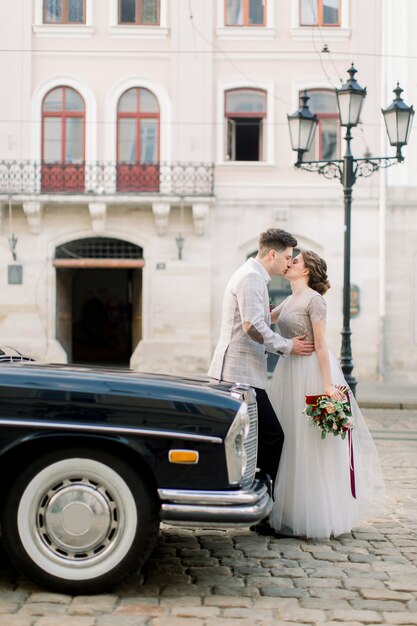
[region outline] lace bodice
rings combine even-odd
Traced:
[[[326,321],[326,302],[322,296],[312,289],[309,289],[299,294],[288,296],[279,306],[277,310],[279,314],[278,323],[278,331],[284,338],[290,338],[301,335],[305,335],[307,340],[313,340],[313,335],[312,322],[322,320]]]

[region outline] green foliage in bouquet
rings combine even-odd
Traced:
[[[315,396],[306,396],[306,406],[303,412],[313,424],[321,428],[321,438],[325,439],[327,434],[340,435],[342,439],[345,439],[347,433],[353,426],[350,419],[352,414],[349,400],[346,394],[347,389],[343,388],[345,395],[341,401],[332,399],[331,397],[323,394]]]

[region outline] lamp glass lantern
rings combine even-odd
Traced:
[[[182,252],[185,240],[181,233],[176,237],[176,242],[178,250],[178,259],[181,260],[182,260]]]
[[[341,126],[356,127],[359,122],[361,112],[364,100],[366,96],[366,88],[362,88],[355,79],[354,76],[357,71],[352,64],[350,69],[347,71],[350,77],[344,85],[340,89],[336,89],[336,93],[340,119]]]
[[[400,148],[408,143],[408,141],[412,125],[414,114],[413,106],[407,106],[401,97],[402,90],[397,82],[397,87],[393,90],[396,95],[396,97],[392,103],[385,109],[381,109],[384,117],[388,137],[391,145]]]
[[[310,98],[305,90],[303,97],[302,95],[300,99],[302,103],[297,111],[291,115],[287,115],[289,127],[292,149],[298,152],[299,155],[309,150],[312,144],[315,134],[318,122],[317,116],[310,111],[307,103]]]

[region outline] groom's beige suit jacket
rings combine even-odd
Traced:
[[[289,354],[292,349],[292,340],[284,338],[270,329],[271,320],[267,285],[271,278],[262,265],[255,258],[249,258],[232,276],[226,288],[224,295],[220,335],[208,373],[214,379],[248,384],[261,389],[265,389],[267,384],[267,351],[282,354]],[[252,339],[243,327],[244,322],[247,328],[251,327],[251,335],[255,336],[257,340]]]

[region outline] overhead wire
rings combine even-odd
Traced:
[[[260,85],[259,82],[253,79],[236,64],[233,59],[230,58],[227,52],[218,45],[208,39],[203,32],[199,29],[195,23],[194,16],[192,10],[192,0],[189,0],[189,16],[191,25],[194,30],[212,49],[217,51],[222,54],[229,63],[233,66],[236,71],[248,81],[253,86],[263,90],[264,86]],[[275,100],[279,101],[287,106],[291,106],[291,103],[284,99],[279,97],[274,94],[273,96]]]
[[[310,5],[316,22],[316,26],[312,30],[312,36],[313,44],[316,49],[315,42],[315,32],[318,32],[322,40],[323,46],[323,50],[326,50],[325,54],[330,60],[332,64],[336,74],[338,76],[340,83],[344,83],[340,76],[339,71],[333,59],[332,53],[323,35],[323,31],[318,18],[316,9],[317,5],[313,6],[313,0],[309,0]],[[327,78],[327,74],[322,63],[323,70]],[[320,52],[316,50],[321,60]]]
[[[143,54],[147,55],[162,54],[170,55],[179,54],[211,54],[212,50],[199,49],[195,50],[169,49],[113,49],[91,49],[77,48],[78,49],[56,48],[39,49],[33,48],[0,48],[0,53],[31,53],[36,55],[57,54],[62,53],[74,55],[76,53],[87,55],[90,53],[107,55],[120,53],[129,55],[136,54]],[[355,51],[356,50],[333,50],[331,55],[346,58],[366,57],[383,59],[404,60],[417,60],[417,55]],[[311,50],[307,49],[289,50],[285,49],[277,50],[251,49],[247,51],[251,55],[259,54],[278,55],[292,55],[307,56],[311,54]],[[242,54],[242,49],[231,49],[226,52],[219,48],[218,52],[224,55],[237,54]]]
[[[197,50],[194,39],[193,50],[91,50],[77,50],[77,52],[88,52],[108,54],[109,52],[116,53],[141,53],[149,55],[164,52],[168,54],[200,54],[217,52],[223,56],[241,76],[253,86],[264,89],[262,85],[240,68],[229,55],[236,52],[242,54],[242,50],[231,50],[227,52],[216,43],[209,40],[196,24],[193,11],[192,0],[188,1],[190,23],[193,29],[193,33],[197,35],[210,46],[210,50],[205,49]],[[311,28],[312,42],[325,78],[335,90],[335,85],[326,69],[320,52],[316,44],[315,33],[318,33],[323,43],[326,55],[332,64],[339,81],[343,83],[333,57],[338,56],[369,56],[382,58],[386,57],[395,58],[417,58],[417,56],[409,55],[389,55],[377,53],[330,51],[317,18],[317,10],[312,0],[308,0],[316,22],[315,26]],[[74,50],[59,49],[37,50],[30,48],[0,48],[0,52],[22,52],[43,54],[48,53],[74,53]],[[198,121],[196,122],[170,122],[170,125],[201,125],[216,125],[223,124],[223,122]],[[268,50],[267,54],[294,54],[305,55],[311,51],[306,50],[300,51]],[[115,124],[114,120],[109,121],[103,120],[90,121],[85,120],[85,125],[92,124],[98,125]],[[39,123],[35,120],[6,120],[0,119],[0,124],[5,123]],[[290,107],[291,102],[274,94],[274,99]],[[265,50],[251,50],[250,54],[265,53]],[[272,126],[286,126],[286,123],[276,122]],[[371,123],[366,126],[382,126],[378,123]],[[164,125],[164,121],[160,120],[160,125]],[[361,132],[363,137],[363,128]]]
[[[317,9],[317,4],[313,4],[313,0],[309,0],[309,3],[316,25],[312,31],[312,41],[316,52],[319,58],[320,63],[327,80],[332,84],[331,80],[322,60],[321,54],[316,45],[315,38],[315,32],[318,32],[322,40],[324,53],[328,56],[338,77],[341,84],[343,84],[343,79],[340,77],[339,72],[333,59],[332,54],[328,45],[324,38],[318,17],[316,7]],[[359,121],[358,126],[360,137],[364,147],[364,156],[371,154],[368,143],[367,143],[363,126],[363,122]],[[372,124],[374,126],[381,126],[382,123],[378,124]],[[338,88],[333,84],[333,90]],[[372,125],[367,123],[367,126]]]
[[[319,51],[316,45],[315,34],[315,29],[319,28],[319,33],[320,31],[319,21],[318,19],[317,12],[316,7],[317,9],[317,3],[314,7],[313,0],[309,0],[309,4],[311,8],[312,14],[316,24],[317,25],[311,28],[312,40],[313,45],[316,53],[318,57],[321,67],[326,78],[329,83],[334,90],[336,88],[331,79],[324,65],[323,60]],[[323,40],[323,44],[328,45]]]

